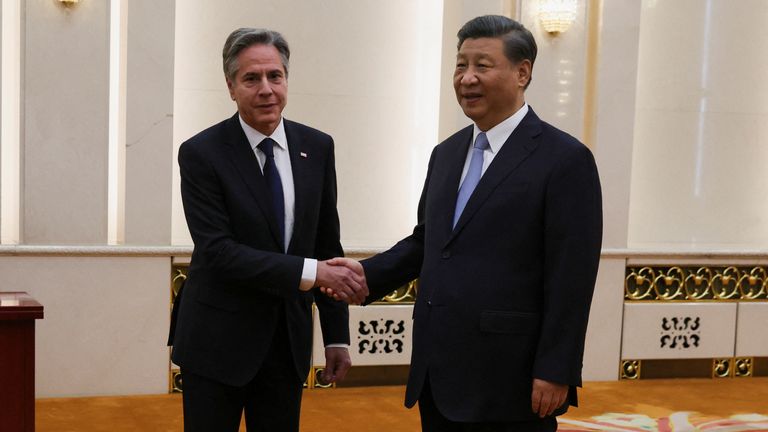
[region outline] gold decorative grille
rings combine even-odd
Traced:
[[[641,375],[641,366],[642,364],[640,360],[623,360],[621,364],[621,373],[620,375],[621,379],[631,380],[635,380],[640,379]]]
[[[628,267],[626,271],[625,284],[625,300],[630,301],[731,301],[768,300],[768,273],[764,266],[698,266],[694,267],[672,266],[646,266],[644,267]]]
[[[415,280],[397,289],[377,302],[378,305],[383,303],[388,304],[395,303],[406,304],[415,302],[418,289],[418,280]]]

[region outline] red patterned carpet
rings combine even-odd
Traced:
[[[667,417],[655,418],[640,414],[628,414],[610,413],[583,420],[560,418],[558,431],[563,432],[603,431],[630,432],[672,432],[695,431],[737,432],[750,431],[768,431],[768,416],[756,414],[748,414],[734,415],[727,418],[718,418],[690,412],[675,412]]]

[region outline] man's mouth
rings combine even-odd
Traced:
[[[482,96],[482,94],[478,93],[464,93],[463,95],[462,93],[462,98],[466,101],[471,103],[472,102],[478,101]]]

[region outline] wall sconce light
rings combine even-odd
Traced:
[[[65,6],[73,6],[79,2],[79,0],[57,0]]]
[[[578,4],[578,0],[540,0],[539,9],[539,18],[545,31],[551,34],[556,34],[565,32],[576,19]]]

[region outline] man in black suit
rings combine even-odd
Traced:
[[[419,277],[419,288],[414,311],[413,351],[405,405],[419,403],[423,431],[555,431],[557,416],[576,403],[576,387],[580,385],[585,333],[600,254],[602,233],[601,189],[593,155],[580,141],[540,120],[524,100],[537,50],[533,35],[519,23],[502,16],[482,16],[467,22],[460,31],[454,81],[457,99],[464,112],[474,123],[438,145],[432,154],[418,212],[418,223],[412,234],[387,251],[362,262],[371,295],[366,302],[377,299],[403,283]],[[340,259],[331,263],[355,266],[354,260]],[[336,298],[351,299],[346,293],[336,293]]]
[[[289,49],[284,37],[273,31],[245,28],[234,31],[224,44],[223,59],[227,87],[239,110],[234,116],[203,131],[183,143],[179,151],[182,196],[186,219],[195,245],[176,320],[172,360],[182,368],[185,431],[237,431],[244,411],[248,431],[298,431],[302,386],[309,370],[312,335],[312,303],[317,302],[326,349],[325,377],[329,382],[343,378],[350,366],[347,305],[314,293],[313,285],[331,286],[361,301],[368,292],[362,277],[345,268],[317,260],[343,255],[339,237],[333,140],[327,134],[281,117],[286,104]]]

